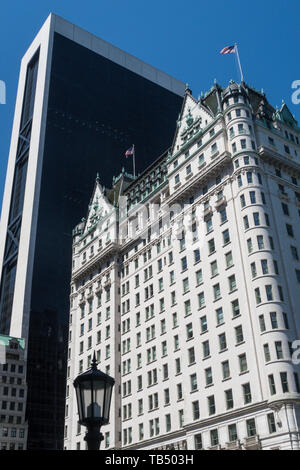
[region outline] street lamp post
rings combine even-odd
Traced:
[[[76,391],[79,419],[79,424],[87,427],[87,432],[84,439],[87,441],[88,450],[99,450],[103,436],[100,430],[101,426],[107,424],[109,421],[109,414],[113,387],[116,381],[111,377],[97,369],[97,361],[94,353],[91,369],[81,374],[75,379],[73,384]]]

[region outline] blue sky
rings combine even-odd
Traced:
[[[5,81],[7,89],[7,105],[0,105],[0,206],[2,200],[19,71],[20,60],[36,34],[51,11],[84,28],[117,46],[189,84],[195,97],[210,88],[215,78],[222,85],[226,85],[231,78],[238,81],[239,77],[234,55],[220,56],[219,51],[225,46],[238,42],[245,80],[248,84],[259,89],[264,89],[271,104],[280,106],[283,98],[299,121],[300,119],[300,105],[294,105],[291,101],[292,90],[291,85],[294,80],[300,80],[299,59],[299,28],[300,0],[253,0],[249,2],[242,2],[235,0],[190,0],[186,2],[179,0],[105,0],[11,0],[0,4],[0,80]]]

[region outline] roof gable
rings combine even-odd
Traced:
[[[297,121],[289,109],[287,105],[283,102],[281,107],[280,110],[276,110],[276,118],[278,119],[285,124],[294,129],[298,129],[298,123]]]
[[[177,128],[175,134],[171,151],[173,153],[179,148],[181,147],[185,140],[186,135],[191,133],[196,128],[206,127],[213,119],[212,113],[191,95],[188,90],[185,95],[182,107],[181,112],[177,121]]]
[[[93,195],[90,202],[84,230],[84,234],[90,231],[93,227],[97,225],[97,223],[111,213],[113,206],[108,200],[105,194],[105,189],[101,186],[99,181],[99,177],[97,176],[94,189]]]

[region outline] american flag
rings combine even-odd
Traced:
[[[224,48],[220,51],[220,54],[224,54],[235,53],[235,45],[231,46],[228,46]]]
[[[126,158],[129,156],[134,154],[134,149],[132,145],[125,153]]]

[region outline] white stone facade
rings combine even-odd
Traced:
[[[77,375],[88,368],[94,351],[99,361],[99,368],[116,379],[111,408],[111,423],[102,429],[105,436],[103,448],[146,449],[168,448],[195,449],[299,449],[300,401],[300,371],[297,352],[300,327],[299,310],[300,288],[300,130],[285,104],[277,111],[268,103],[265,95],[243,84],[230,83],[224,90],[216,84],[205,97],[195,100],[187,89],[172,148],[135,180],[123,173],[113,181],[113,190],[106,191],[97,180],[87,219],[74,230],[69,349],[65,430],[65,449],[85,449],[84,431],[77,426],[77,405],[72,383]]]

